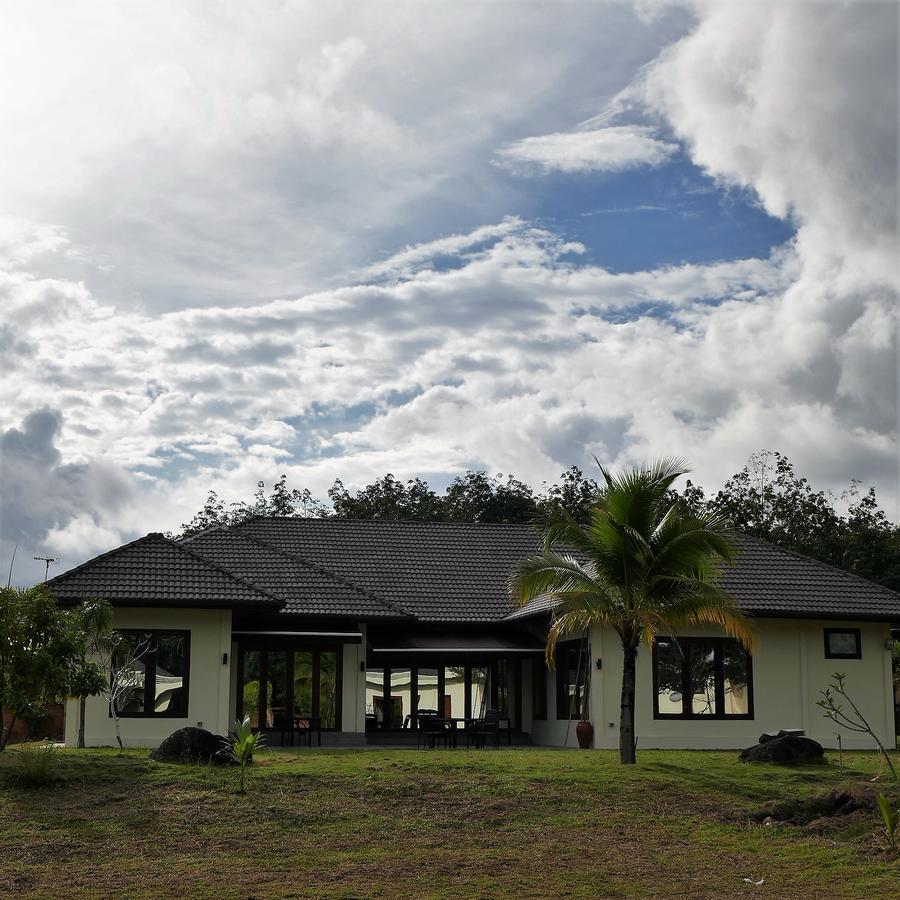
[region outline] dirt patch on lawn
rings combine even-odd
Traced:
[[[881,792],[875,785],[854,785],[843,788],[830,790],[815,796],[800,798],[787,798],[770,801],[751,813],[749,817],[753,821],[767,825],[785,824],[803,828],[808,831],[817,832],[847,827],[864,820],[871,820],[876,814],[876,794]]]

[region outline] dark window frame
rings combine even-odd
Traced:
[[[753,658],[751,654],[742,648],[746,659],[747,683],[747,713],[725,713],[725,703],[723,651],[727,643],[736,643],[733,639],[722,637],[671,637],[661,636],[653,642],[651,665],[652,669],[653,715],[654,720],[690,720],[695,721],[754,720]],[[719,713],[696,713],[687,711],[692,695],[688,663],[691,645],[713,645],[714,657],[715,689],[718,708],[723,711]],[[681,647],[682,655],[681,689],[682,699],[682,713],[664,713],[659,711],[659,683],[657,662],[659,641],[674,641]]]
[[[581,719],[588,674],[587,669],[589,664],[588,647],[583,638],[557,643],[555,652],[556,666],[556,719],[575,721]],[[569,675],[572,669],[565,657],[570,654],[584,654],[584,660],[576,659],[576,691],[580,698],[580,703],[571,704]]]
[[[150,628],[133,628],[129,629],[116,629],[117,633],[124,636],[131,635],[139,636],[150,635],[153,646],[135,657],[144,664],[144,687],[143,710],[139,712],[119,711],[119,718],[176,718],[185,719],[189,718],[189,703],[191,656],[191,631],[180,629]],[[182,703],[176,710],[158,712],[154,709],[157,660],[156,644],[159,636],[173,636],[182,638],[184,642],[185,670],[182,686]],[[113,719],[113,712],[110,706],[109,717]]]
[[[861,629],[857,628],[824,628],[824,654],[826,659],[862,659]],[[830,637],[835,634],[851,634],[855,637],[856,649],[854,653],[837,653],[832,651],[830,647]]]
[[[532,662],[532,719],[536,721],[546,721],[548,716],[547,685],[547,668],[544,658],[534,658]]]

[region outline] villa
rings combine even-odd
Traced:
[[[129,746],[156,746],[176,728],[194,724],[224,734],[245,714],[278,745],[313,727],[324,746],[415,742],[423,721],[435,717],[460,726],[493,710],[510,741],[552,746],[576,746],[575,725],[586,706],[596,748],[617,748],[622,656],[617,634],[599,628],[559,643],[553,670],[545,666],[544,647],[552,610],[541,601],[514,610],[507,596],[507,579],[519,560],[541,549],[541,536],[528,526],[341,519],[257,518],[232,527],[214,528],[180,541],[153,533],[95,558],[47,582],[62,604],[103,596],[115,607],[115,624],[138,651],[135,666],[136,690],[123,712],[122,737]],[[815,704],[834,671],[845,672],[849,691],[882,741],[893,746],[894,724],[890,628],[900,621],[900,594],[752,537],[737,536],[739,555],[720,581],[754,623],[758,639],[753,657],[714,629],[697,627],[658,640],[638,654],[636,732],[640,748],[739,748],[755,743],[760,732],[797,727],[826,746],[837,746],[835,727]],[[85,732],[87,745],[114,744],[114,728],[107,703],[95,696],[86,705]],[[79,704],[71,700],[66,709],[66,744],[76,744]],[[869,747],[866,736],[843,733],[844,747]]]

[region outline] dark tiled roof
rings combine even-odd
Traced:
[[[900,621],[900,594],[844,571],[746,534],[735,534],[734,539],[738,552],[735,561],[724,570],[719,583],[748,615],[763,617],[807,618],[886,621]],[[555,606],[552,601],[538,599],[509,614],[505,619],[513,621],[547,613]]]
[[[900,594],[847,572],[745,534],[735,536],[739,556],[724,572],[720,581],[721,586],[731,594],[748,614],[763,616],[789,617],[844,618],[867,620],[900,620]]]
[[[524,525],[365,521],[335,519],[257,518],[229,529],[213,529],[186,541],[174,542],[154,534],[105,554],[51,580],[47,585],[64,601],[102,595],[116,604],[260,608],[294,614],[385,620],[407,614],[423,622],[449,623],[513,621],[548,612],[552,605],[541,600],[513,612],[507,596],[507,579],[519,561],[541,549],[541,535]],[[722,576],[722,585],[749,615],[775,617],[810,617],[855,620],[900,621],[900,595],[843,571],[745,535],[737,535],[738,557]]]
[[[324,567],[404,609],[424,621],[486,622],[499,620],[510,611],[506,580],[520,559],[538,551],[543,543],[540,535],[527,526],[496,524],[473,524],[370,520],[257,518],[236,527],[236,531],[264,540],[277,549],[296,554],[311,563]]]
[[[267,591],[284,601],[283,613],[316,616],[351,616],[361,618],[401,618],[409,616],[402,609],[379,598],[333,573],[289,553],[283,552],[243,531],[214,527],[181,542],[182,546],[188,546],[192,552],[254,584],[264,586]]]
[[[191,550],[158,534],[149,535],[94,558],[79,566],[49,580],[46,585],[61,603],[77,602],[90,597],[104,597],[115,605],[137,605],[203,608],[243,608],[278,609],[281,601],[261,587],[253,585],[194,554]]]

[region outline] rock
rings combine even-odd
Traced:
[[[763,732],[758,739],[758,743],[762,744],[774,739],[788,735],[799,736],[804,736],[804,731],[801,729],[781,729],[776,732]]]
[[[195,727],[185,727],[175,731],[161,743],[159,747],[150,753],[150,758],[157,761],[193,764],[208,764],[227,765],[235,763],[227,752],[225,739],[204,729]]]
[[[824,751],[822,746],[817,742],[809,738],[790,734],[775,737],[744,750],[740,755],[739,760],[746,762],[770,762],[778,764],[816,763],[824,761]]]

